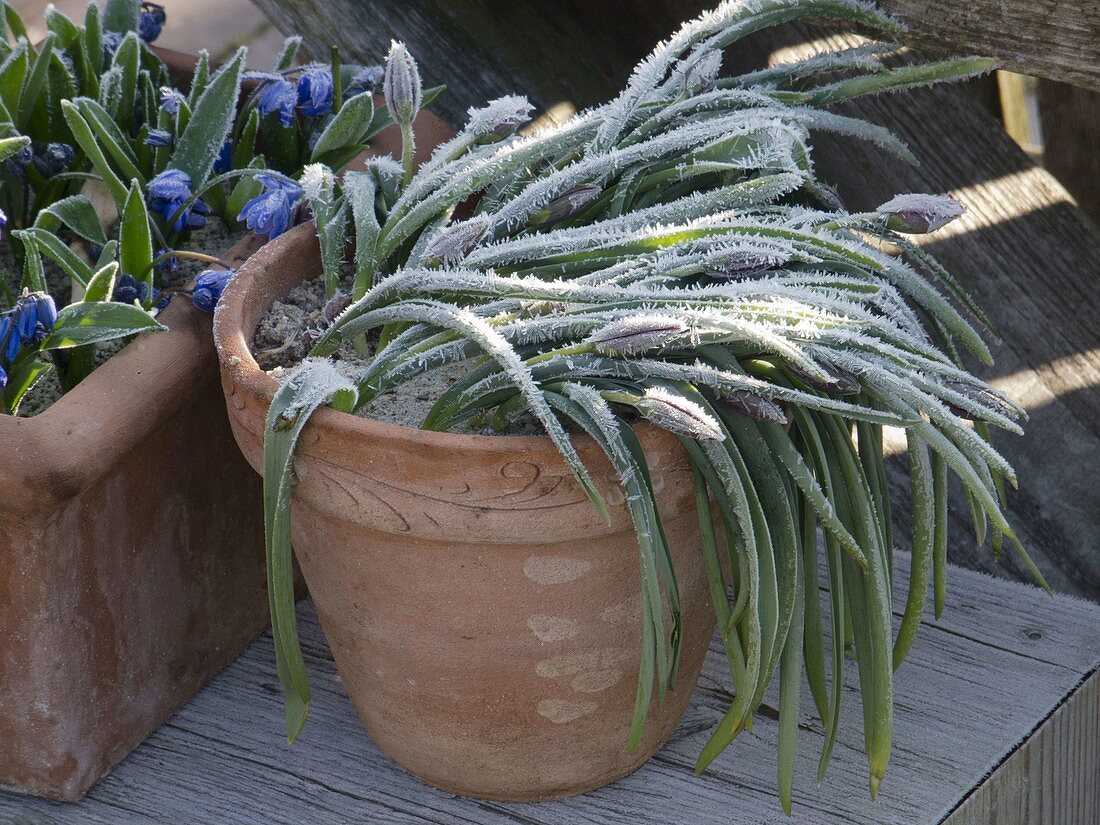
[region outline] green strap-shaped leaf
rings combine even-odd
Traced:
[[[88,241],[99,246],[105,245],[107,240],[94,207],[84,195],[75,195],[55,202],[40,211],[34,225],[54,233],[63,224],[76,234]]]
[[[132,31],[126,34],[114,55],[113,66],[118,68],[121,73],[120,88],[122,92],[115,118],[121,129],[128,131],[132,127],[134,119],[135,98],[137,93],[137,82],[140,68],[141,42],[136,32]]]
[[[34,242],[28,245],[37,249],[39,253],[46,255],[63,269],[66,274],[82,286],[88,282],[93,274],[91,268],[71,249],[54,234],[46,229],[38,228],[32,228],[25,230],[16,230],[14,234],[27,244],[29,240]]]
[[[372,119],[374,110],[372,93],[364,92],[345,101],[339,112],[327,125],[316,143],[312,152],[311,159],[317,161],[326,153],[352,146],[358,147],[362,142]]]
[[[62,111],[74,137],[100,176],[113,198],[119,211],[123,210],[128,192],[127,188],[111,168],[107,159],[99,145],[91,128],[75,104],[70,101],[61,101]]]
[[[218,154],[233,124],[246,51],[242,46],[229,62],[222,67],[199,98],[187,127],[179,138],[170,166],[186,173],[190,176],[192,188],[195,192],[204,184],[212,169]]]
[[[0,139],[0,162],[1,162],[13,156],[25,147],[30,145],[31,141],[29,137],[21,136],[14,136]]]
[[[95,272],[88,282],[83,299],[85,303],[108,301],[113,293],[115,280],[119,267],[117,262],[111,261]]]
[[[275,395],[267,416],[264,441],[264,502],[269,602],[278,674],[285,694],[285,711],[288,742],[294,742],[304,726],[310,708],[310,692],[296,624],[290,520],[290,497],[292,488],[294,451],[301,432],[314,411],[327,403],[343,411],[351,411],[356,399],[355,386],[326,361],[309,361],[295,371]]]
[[[53,329],[42,345],[42,350],[66,349],[82,345],[110,340],[144,332],[163,331],[167,329],[142,309],[135,306],[110,302],[80,303],[67,305],[59,313]]]
[[[41,102],[42,95],[46,84],[48,70],[56,38],[56,34],[50,33],[42,45],[20,92],[19,101],[15,114],[18,127],[22,130],[26,129],[34,110]]]
[[[82,114],[96,136],[100,144],[110,156],[124,179],[128,180],[137,179],[143,183],[145,179],[138,167],[138,160],[131,146],[132,141],[123,132],[111,117],[107,110],[96,101],[86,98],[79,98],[73,101],[79,106]]]
[[[147,284],[146,299],[147,306],[151,305],[153,296],[153,270],[151,266],[153,255],[153,246],[150,224],[142,189],[138,181],[134,179],[121,215],[119,235],[120,265],[123,273]]]
[[[140,14],[141,0],[106,0],[103,7],[102,20],[103,30],[110,32],[124,33],[138,30],[140,21]]]

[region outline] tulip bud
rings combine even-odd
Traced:
[[[707,268],[707,274],[714,278],[733,279],[747,277],[786,264],[791,258],[790,254],[777,250],[753,249],[736,249],[724,254]]]
[[[906,234],[926,234],[936,231],[963,214],[964,208],[960,202],[948,196],[923,194],[902,194],[881,205],[875,212],[886,218],[886,227],[893,231]]]
[[[810,385],[822,391],[842,396],[855,395],[862,391],[862,386],[854,376],[832,365],[819,360],[817,366],[829,377],[824,380],[815,375],[811,375],[805,371],[793,365],[786,365],[789,372]]]
[[[328,300],[322,309],[322,316],[326,322],[331,324],[352,302],[352,293],[341,290],[335,293],[332,298]]]
[[[660,346],[687,331],[688,325],[681,320],[670,316],[658,315],[637,315],[626,317],[610,323],[592,334],[587,340],[598,354],[612,356],[632,356]]]
[[[594,184],[583,184],[565,191],[554,198],[544,207],[531,214],[529,218],[529,224],[534,227],[550,227],[569,219],[577,214],[592,203],[600,196],[602,189]]]
[[[485,107],[478,109],[471,107],[468,111],[469,119],[469,129],[478,135],[475,143],[483,145],[497,142],[512,136],[518,128],[528,121],[532,107],[525,97],[510,95],[492,101]]]
[[[658,426],[675,434],[685,436],[699,440],[722,440],[723,434],[720,424],[704,410],[701,406],[682,395],[661,387],[652,387],[647,389],[642,397],[634,405],[641,415]]]
[[[681,61],[680,68],[683,80],[683,92],[686,97],[709,91],[715,87],[722,64],[722,53],[718,51],[710,51],[702,54],[693,54]]]
[[[426,266],[452,266],[462,261],[476,246],[487,233],[491,224],[489,217],[482,215],[451,225],[438,234],[427,246],[423,254],[422,263]]]
[[[421,80],[416,62],[403,44],[392,41],[385,67],[383,85],[384,98],[391,116],[396,123],[407,127],[412,123],[421,106],[422,92]]]
[[[980,406],[993,412],[1002,414],[1014,421],[1020,420],[1020,414],[1018,410],[1006,404],[995,396],[991,395],[980,388],[960,381],[948,380],[944,382],[948,388],[972,401]],[[974,419],[974,414],[949,403],[949,407],[954,414],[964,419]]]
[[[784,425],[790,423],[790,416],[783,407],[771,400],[751,391],[738,389],[730,391],[723,396],[723,401],[731,408],[740,414],[758,421],[776,423]]]

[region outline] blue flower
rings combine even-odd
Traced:
[[[293,121],[294,112],[298,97],[296,86],[285,79],[269,81],[262,87],[258,95],[258,108],[262,116],[276,113],[280,124],[285,127],[289,127]]]
[[[38,327],[47,332],[53,329],[58,314],[56,305],[52,297],[45,293],[41,293],[36,297],[35,304],[37,316],[37,323]]]
[[[103,62],[106,63],[113,61],[114,56],[122,42],[123,36],[120,32],[107,31],[103,33],[101,39],[101,44],[103,52]]]
[[[196,278],[192,294],[193,304],[200,310],[210,313],[214,312],[217,303],[227,283],[235,273],[236,269],[226,269],[224,270],[206,270],[200,273]]]
[[[147,43],[153,43],[159,36],[166,19],[164,7],[153,3],[142,3],[139,24],[139,32],[141,39]]]
[[[157,271],[162,273],[174,271],[179,265],[179,259],[176,255],[172,255],[163,259],[156,266]],[[159,258],[172,251],[170,249],[158,249],[154,257]]]
[[[0,365],[0,389],[2,389],[7,385],[8,381],[8,375],[5,369]]]
[[[315,117],[322,116],[332,111],[334,88],[332,73],[328,67],[312,66],[305,69],[298,83],[297,90],[298,109],[306,116]]]
[[[171,87],[164,86],[160,88],[159,92],[160,96],[160,109],[173,117],[178,114],[180,103],[185,99],[181,92]]]
[[[34,158],[32,146],[28,145],[23,147],[11,157],[5,161],[5,165],[8,171],[14,176],[20,178],[24,178],[26,173],[24,167],[30,164]]]
[[[4,343],[4,348],[3,357],[9,364],[14,362],[18,355],[21,348],[22,341],[16,326],[16,319],[14,314],[4,318],[6,328],[5,333],[7,337]]]
[[[363,92],[374,92],[382,81],[384,76],[384,69],[380,66],[369,66],[361,69],[355,74],[350,83],[345,90],[345,96],[350,97]]]
[[[45,177],[49,178],[64,171],[71,163],[75,155],[75,151],[70,144],[58,142],[51,142],[43,146],[39,145],[35,147],[33,162],[38,171]]]
[[[147,135],[144,140],[144,143],[150,146],[162,148],[171,146],[174,140],[172,133],[168,131],[154,128],[150,128]]]
[[[147,202],[151,210],[160,215],[167,221],[191,198],[190,178],[183,170],[167,169],[152,179],[147,186]],[[203,227],[206,223],[205,216],[210,211],[205,203],[197,199],[189,208],[184,210],[169,228],[173,232],[178,232],[185,228],[191,229]]]
[[[14,326],[11,315],[0,316],[0,359],[9,363],[13,362],[18,354],[20,343],[18,334],[12,331]]]
[[[143,281],[138,281],[129,274],[123,274],[117,279],[112,295],[112,300],[116,302],[131,305],[137,302],[143,303],[148,291],[148,284]]]
[[[291,226],[295,207],[302,195],[302,189],[294,183],[270,176],[262,175],[256,177],[264,186],[266,191],[246,202],[237,219],[245,222],[249,229],[256,233],[272,239],[285,232]]]
[[[7,225],[8,219],[6,213],[0,208],[0,229]]]
[[[232,163],[233,145],[231,140],[226,139],[221,148],[213,166],[213,170],[215,174],[223,174],[232,168]]]

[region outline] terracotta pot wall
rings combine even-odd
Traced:
[[[685,711],[714,625],[700,549],[689,467],[675,438],[650,426],[640,428],[679,576],[685,623],[683,666],[677,688],[651,716],[641,749],[631,756],[626,740],[634,702],[641,641],[640,577],[636,539],[617,478],[593,441],[578,438],[578,447],[612,508],[612,524],[605,524],[578,488],[549,439],[541,437],[491,437],[422,432],[321,409],[304,431],[297,459],[293,517],[293,542],[340,672],[359,713],[378,745],[418,777],[454,792],[499,799],[536,799],[577,792],[607,783],[639,766],[672,733]],[[274,299],[320,271],[316,240],[308,226],[299,228],[262,249],[241,271],[226,292],[214,323],[234,436],[254,468],[261,468],[263,420],[277,384],[257,367],[247,347],[255,327]]]

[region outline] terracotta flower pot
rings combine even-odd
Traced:
[[[580,437],[577,446],[611,505],[614,520],[607,526],[575,484],[549,438],[499,437],[434,433],[366,420],[324,408],[318,411],[304,431],[295,467],[298,479],[293,500],[293,544],[341,676],[367,729],[379,747],[419,778],[452,792],[493,799],[532,800],[572,794],[604,785],[636,769],[670,736],[682,718],[711,637],[713,621],[686,458],[674,438],[652,427],[640,428],[674,555],[684,603],[683,668],[675,691],[651,711],[642,746],[629,754],[627,736],[634,703],[641,639],[639,562],[634,532],[615,473],[594,442]],[[257,367],[247,344],[272,301],[321,271],[316,240],[310,226],[300,227],[265,247],[243,267],[224,294],[214,324],[229,415],[237,442],[253,467],[261,472],[264,418],[278,384]]]
[[[244,649],[268,623],[260,484],[232,444],[219,390],[210,318],[180,296],[160,316],[170,331],[138,338],[44,413],[29,419],[0,416],[0,789],[66,800],[78,799],[210,678]],[[177,84],[189,79],[195,56],[159,50]],[[221,257],[229,263],[242,263],[264,240],[250,235]]]

